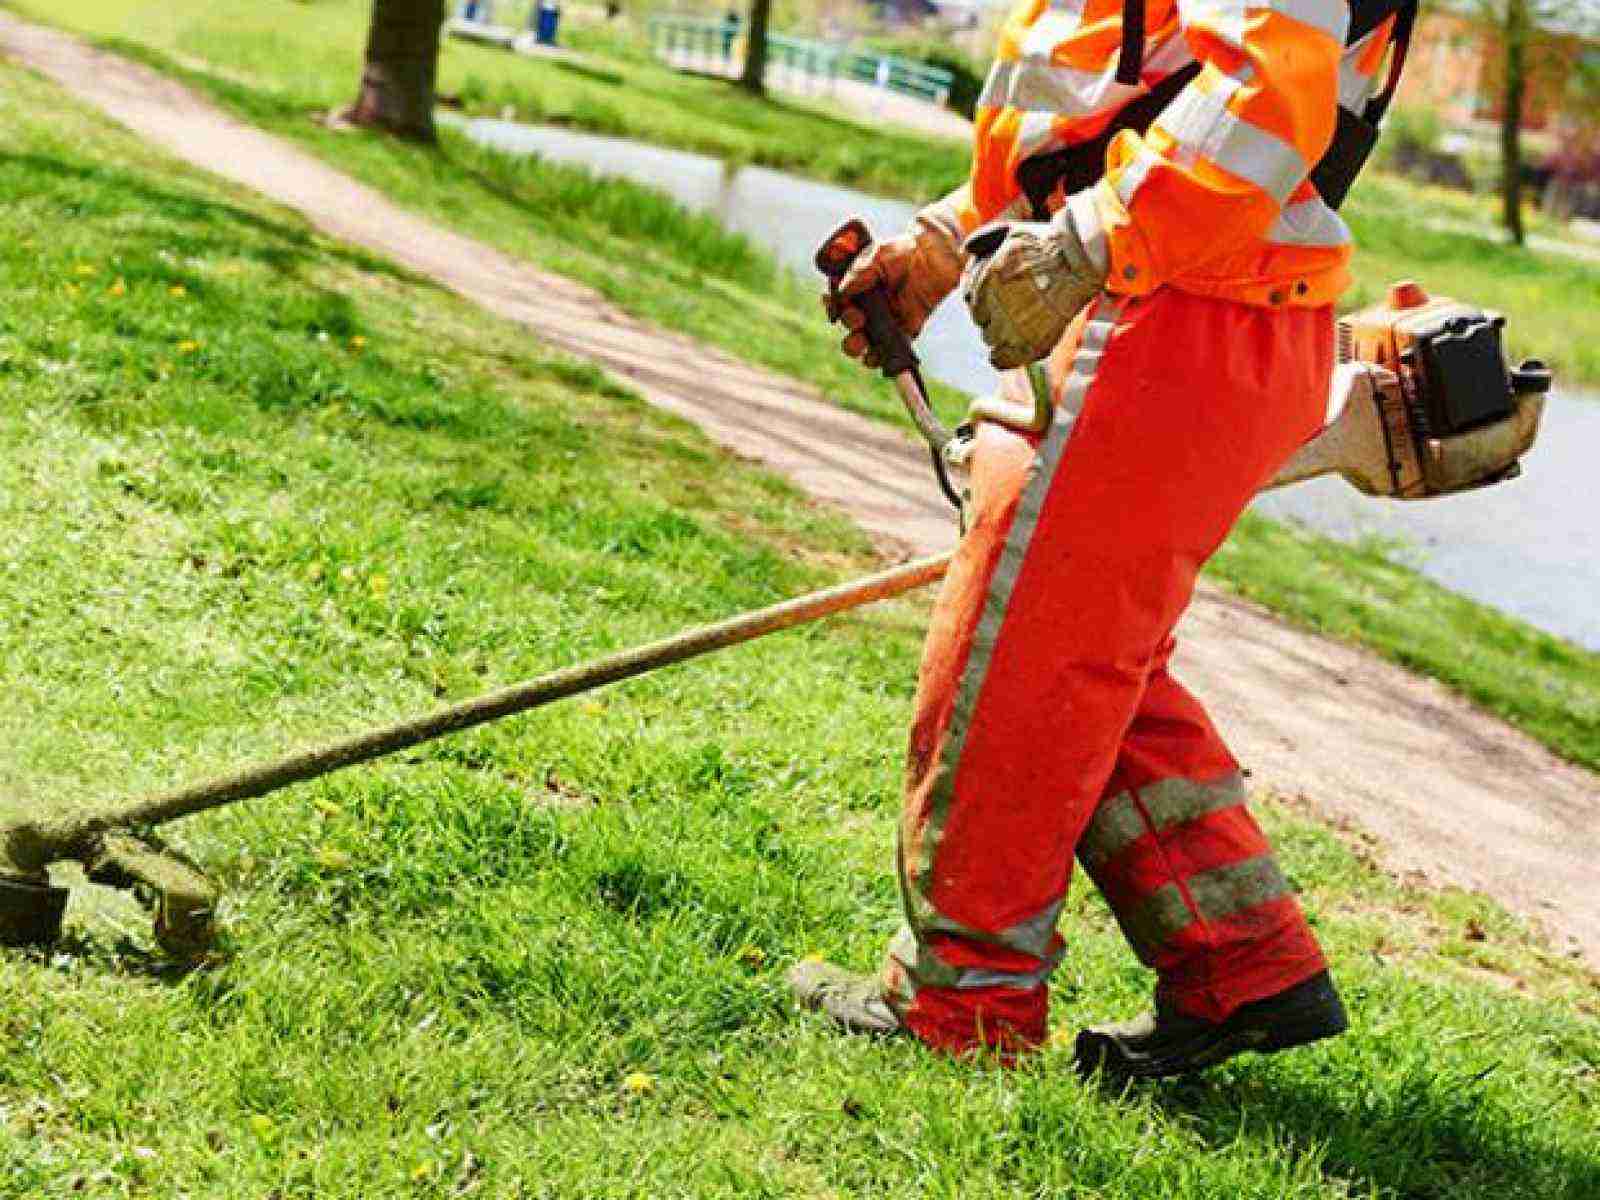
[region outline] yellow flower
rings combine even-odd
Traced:
[[[348,343],[351,349],[359,351],[365,348],[367,344],[367,338],[360,334],[351,336]]]
[[[324,846],[318,848],[314,856],[318,864],[327,870],[336,871],[347,869],[351,864],[352,860],[349,854],[334,848]]]
[[[119,276],[107,289],[109,295],[116,297],[120,297],[126,294],[126,285],[124,280]]]
[[[97,274],[97,268],[90,264],[79,263],[75,266],[74,273],[81,277],[89,277]]]
[[[752,968],[758,968],[766,962],[765,952],[759,947],[747,944],[740,948],[736,955],[737,959],[743,964]]]
[[[636,1096],[641,1096],[651,1093],[655,1086],[655,1081],[652,1076],[644,1072],[637,1071],[629,1074],[623,1079],[623,1089],[630,1094]]]
[[[80,291],[79,284],[68,282],[63,285],[63,289],[66,295],[74,297],[78,295]]]
[[[200,349],[201,343],[196,340],[184,340],[177,343],[175,348],[178,353],[183,354],[187,354],[192,353]]]
[[[263,1114],[254,1114],[249,1120],[250,1129],[259,1137],[265,1138],[273,1132],[274,1126],[271,1118]]]
[[[384,574],[375,574],[369,578],[369,590],[373,597],[378,598],[384,597],[388,590],[388,580]]]
[[[169,287],[168,291],[170,296],[179,298],[183,297],[187,294],[185,286],[181,284],[174,284]]]
[[[413,1182],[419,1183],[424,1181],[432,1175],[433,1171],[432,1165],[427,1163],[422,1163],[414,1167],[411,1173],[411,1178]]]

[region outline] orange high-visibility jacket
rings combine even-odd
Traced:
[[[1146,0],[1145,50],[1138,84],[1116,79],[1122,40],[1123,0],[1018,0],[1001,29],[997,57],[978,105],[967,224],[1023,216],[1029,207],[1017,175],[1020,165],[1037,156],[1088,142],[1105,132],[1119,110],[1174,74],[1198,62],[1200,71],[1143,133],[1124,129],[1110,141],[1100,182],[1068,200],[1093,249],[1109,261],[1109,290],[1140,295],[1163,285],[1255,304],[1321,305],[1333,301],[1349,283],[1350,231],[1305,178],[1333,139],[1338,103],[1356,111],[1375,90],[1390,41],[1392,18],[1347,48],[1348,0]]]

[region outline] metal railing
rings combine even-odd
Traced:
[[[868,85],[942,106],[947,102],[954,77],[948,70],[897,56],[852,50],[823,42],[774,34],[768,36],[768,70],[776,75],[774,84],[794,90],[830,91],[839,80]],[[714,74],[731,75],[744,57],[745,33],[742,24],[719,19],[680,17],[654,17],[648,26],[653,53],[672,65]]]

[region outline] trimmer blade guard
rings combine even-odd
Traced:
[[[216,888],[197,868],[174,853],[126,833],[105,834],[95,855],[86,865],[89,881],[130,890],[154,912],[154,936],[162,948],[175,958],[190,960],[200,958],[210,950],[215,940],[215,912],[218,896]]]
[[[16,947],[43,947],[54,943],[60,935],[66,905],[69,893],[67,889],[12,876],[0,875],[0,944]]]

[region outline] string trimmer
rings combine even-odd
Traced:
[[[187,958],[203,952],[212,939],[217,890],[192,863],[158,843],[152,830],[173,820],[272,792],[435,739],[805,623],[921,588],[943,577],[952,557],[947,554],[920,560],[505,688],[417,717],[179,789],[76,815],[30,818],[0,828],[0,943],[46,945],[59,935],[68,892],[50,881],[46,868],[67,861],[80,862],[91,881],[135,890],[154,907],[156,939],[170,952]],[[1440,495],[1511,478],[1535,437],[1551,375],[1536,362],[1508,372],[1500,345],[1500,319],[1451,301],[1431,301],[1412,285],[1396,285],[1388,302],[1344,320],[1330,409],[1338,414],[1266,487],[1270,488],[1334,472],[1369,494],[1411,498]],[[891,321],[881,292],[855,297],[868,317],[868,333],[885,374],[895,380],[914,422],[928,442],[944,491],[960,503],[949,474],[964,464],[974,422],[993,421],[1039,433],[1057,418],[1042,367],[1012,374],[1002,395],[973,403],[968,423],[952,433],[935,416],[909,343]],[[835,283],[872,238],[860,222],[847,223],[818,253],[818,266]],[[972,250],[992,254],[999,239]]]

